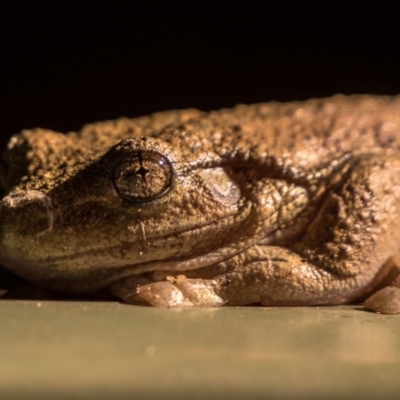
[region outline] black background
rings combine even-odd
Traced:
[[[24,128],[43,127],[61,131],[77,130],[84,123],[124,116],[132,117],[165,109],[195,107],[205,110],[232,106],[237,103],[249,103],[273,100],[285,101],[327,96],[337,93],[360,93],[393,94],[400,93],[399,19],[396,10],[378,2],[348,2],[342,7],[333,6],[337,2],[306,1],[256,2],[252,1],[230,2],[186,1],[109,2],[105,6],[100,2],[75,5],[68,4],[32,2],[26,3],[10,3],[1,11],[1,78],[0,95],[2,144],[11,134]]]

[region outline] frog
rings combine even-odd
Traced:
[[[1,179],[5,194],[0,204],[0,263],[6,268],[31,283],[50,290],[77,296],[107,290],[124,302],[161,307],[206,307],[260,305],[265,307],[339,305],[365,300],[365,307],[377,312],[395,314],[400,312],[398,266],[394,261],[400,248],[397,231],[400,212],[400,96],[356,95],[336,95],[332,97],[302,101],[259,103],[207,112],[191,109],[160,112],[137,118],[124,118],[85,125],[81,130],[65,134],[42,128],[25,130],[11,137],[2,160]]]

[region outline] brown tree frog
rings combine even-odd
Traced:
[[[145,302],[162,307],[238,305],[293,306],[343,304],[370,295],[384,282],[395,278],[396,270],[390,260],[400,249],[397,233],[400,209],[400,97],[338,95],[331,98],[295,102],[248,105],[206,113],[195,110],[163,112],[135,119],[126,118],[87,125],[81,131],[64,134],[42,129],[26,130],[12,137],[3,159],[2,178],[6,194],[0,203],[0,263],[28,281],[48,289],[69,293],[91,293],[107,288],[127,302]],[[400,283],[370,297],[366,306],[385,313],[399,313]]]

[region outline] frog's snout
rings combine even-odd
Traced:
[[[13,192],[3,198],[0,204],[0,225],[3,235],[14,235],[25,236],[40,235],[48,231],[52,230],[53,224],[53,211],[50,198],[41,192],[32,190]]]

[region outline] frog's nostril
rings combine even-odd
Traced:
[[[49,197],[38,191],[21,191],[13,192],[3,198],[0,204],[0,218],[3,235],[14,234],[25,236],[39,235],[51,230],[53,225],[53,211]]]

